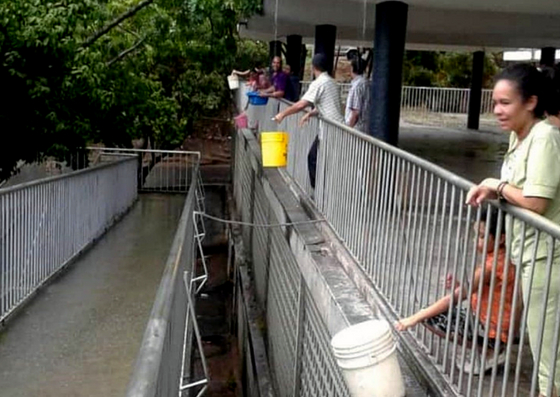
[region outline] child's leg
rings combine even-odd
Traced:
[[[447,330],[450,329],[450,339],[457,338],[457,343],[459,344],[463,343],[466,317],[464,308],[456,307],[452,310],[451,317],[449,316],[448,312],[443,313],[426,320],[423,324],[425,327],[433,333],[443,338],[447,337]],[[472,340],[472,331],[470,326],[468,326],[466,335],[467,339]],[[457,322],[457,317],[458,319],[458,325]]]

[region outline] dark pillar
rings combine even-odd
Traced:
[[[301,45],[300,64],[300,68],[299,79],[302,80],[304,79],[305,69],[306,60],[307,56],[307,49],[304,43]]]
[[[372,135],[393,145],[397,145],[398,141],[403,62],[406,36],[408,5],[398,1],[389,1],[376,4],[376,13],[374,51],[373,72],[371,96],[370,131]]]
[[[269,44],[269,67],[272,60],[275,56],[282,56],[282,42],[280,41],[270,41]]]
[[[287,40],[286,63],[291,66],[291,70],[294,76],[299,76],[301,69],[301,56],[302,36],[298,35],[288,35]]]
[[[484,66],[485,53],[482,51],[473,52],[473,64],[471,85],[469,99],[467,129],[479,130],[479,127],[482,94],[482,89]]]
[[[315,54],[319,53],[323,53],[327,57],[328,65],[328,70],[329,74],[333,75],[334,56],[335,52],[336,36],[336,26],[332,25],[317,25],[315,28]]]
[[[545,47],[541,49],[541,57],[540,64],[543,66],[548,66],[553,67],[555,63],[555,58],[556,48],[550,47]]]

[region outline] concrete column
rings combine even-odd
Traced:
[[[280,41],[270,41],[269,44],[269,67],[272,60],[275,56],[282,56],[282,42]]]
[[[302,53],[301,49],[302,43],[302,36],[298,35],[288,35],[287,38],[287,43],[286,62],[291,68],[292,73],[296,76],[300,76],[302,62],[301,61],[301,57]]]
[[[485,55],[484,51],[478,51],[473,53],[473,64],[471,84],[469,100],[468,114],[467,129],[479,130],[480,115],[482,94],[482,89],[484,66],[484,61]]]
[[[555,63],[555,58],[556,48],[550,47],[545,47],[541,49],[541,55],[540,64],[543,66],[548,66],[553,67]]]
[[[336,26],[332,25],[316,25],[315,30],[315,54],[319,53],[323,53],[327,57],[328,65],[327,71],[333,76],[334,56],[335,52],[336,36]]]
[[[376,4],[375,36],[370,118],[370,133],[374,136],[396,146],[398,142],[399,127],[403,61],[405,46],[408,10],[408,5],[399,1],[389,1]]]
[[[307,56],[307,49],[304,43],[301,45],[300,56],[300,68],[299,79],[302,80],[304,79],[305,69],[306,60]]]

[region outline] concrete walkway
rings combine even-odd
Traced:
[[[139,348],[184,202],[184,196],[164,195],[143,195],[128,215],[61,277],[42,291],[0,334],[0,396],[13,397],[85,397],[100,396],[107,397],[124,395]]]
[[[498,132],[491,130],[474,131],[465,129],[425,126],[401,123],[399,142],[399,147],[409,152],[419,156],[477,184],[487,177],[499,178],[503,157],[508,148],[509,132]]]

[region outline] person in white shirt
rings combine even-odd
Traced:
[[[356,57],[351,60],[352,74],[352,78],[351,87],[347,99],[345,111],[345,124],[362,132],[367,132],[367,112],[369,100],[369,84],[367,80],[363,75],[365,63],[360,57]]]
[[[279,123],[286,117],[296,113],[310,106],[314,106],[315,109],[303,116],[300,123],[304,123],[313,115],[318,113],[324,118],[343,123],[344,121],[341,110],[341,106],[340,91],[338,85],[331,76],[327,73],[327,57],[323,54],[319,53],[314,56],[312,60],[312,67],[315,79],[310,85],[307,91],[300,100],[275,116],[274,119]],[[308,164],[310,183],[313,188],[315,188],[316,171],[317,156],[320,137],[320,133],[312,145],[308,155]]]

